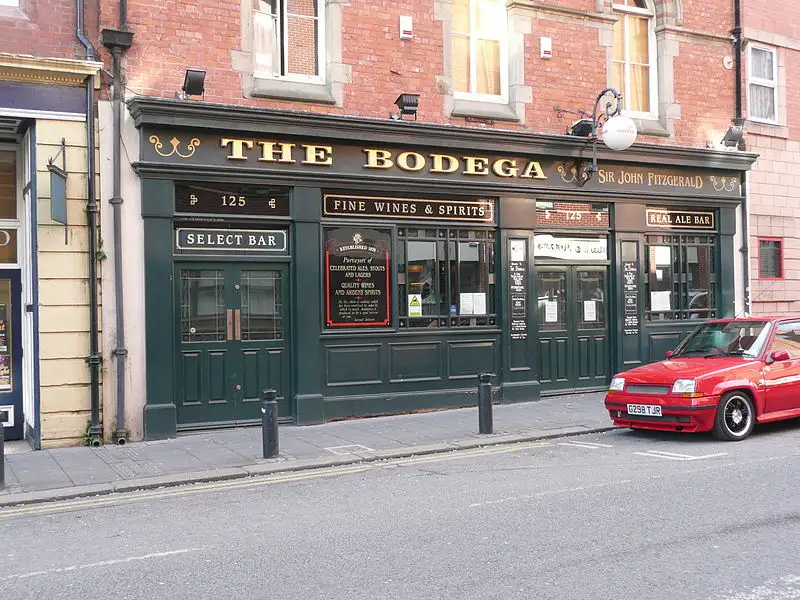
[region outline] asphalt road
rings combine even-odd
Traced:
[[[579,599],[752,600],[800,598],[800,422],[764,428],[744,443],[721,443],[709,437],[622,431],[311,472],[0,510],[0,598],[33,598],[197,599],[216,598],[363,600]]]

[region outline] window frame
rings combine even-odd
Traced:
[[[289,14],[288,9],[288,0],[275,0],[280,8],[278,18],[270,15],[276,25],[280,22],[281,33],[276,35],[276,42],[273,52],[278,53],[279,73],[269,73],[265,71],[259,70],[257,61],[253,60],[253,77],[304,83],[325,83],[327,79],[326,30],[326,0],[314,0],[317,12],[316,20],[317,38],[317,75],[311,75],[290,73],[288,69],[289,55],[289,35],[283,34],[288,31]],[[268,14],[254,8],[252,14]],[[257,29],[253,26],[253,37],[255,42]]]
[[[785,279],[784,238],[768,237],[758,237],[758,275],[757,279],[763,281],[779,281]],[[780,277],[762,277],[761,273],[762,257],[762,242],[777,242],[779,245],[779,259],[778,263],[780,270]]]
[[[751,42],[748,45],[748,50],[747,57],[748,61],[747,74],[747,109],[748,119],[755,122],[776,125],[780,123],[779,102],[778,59],[777,48],[772,47],[757,43]],[[772,89],[774,106],[774,119],[770,119],[762,117],[754,116],[752,112],[751,91],[751,85],[755,85]],[[771,53],[773,57],[772,65],[773,67],[773,76],[772,80],[766,80],[759,77],[754,77],[752,73],[753,63],[753,50],[758,50]]]
[[[500,87],[501,93],[497,95],[479,93],[474,91],[464,92],[453,89],[453,99],[502,104],[509,104],[509,62],[508,39],[509,30],[508,25],[508,11],[506,6],[501,2],[495,2],[499,5],[502,4],[505,15],[503,31],[498,41],[500,45]],[[453,29],[451,18],[450,38],[457,36],[467,37],[469,42],[469,58],[470,62],[469,85],[471,91],[477,88],[477,41],[479,37],[475,31],[475,14],[479,3],[486,0],[468,0],[469,6],[470,33],[458,32]],[[451,51],[449,59],[452,66],[452,41],[451,44]]]
[[[396,330],[420,332],[427,329],[444,330],[479,329],[494,329],[500,326],[499,310],[498,247],[499,236],[496,229],[479,227],[455,227],[444,224],[427,225],[398,225],[395,233],[393,258],[395,277],[395,294],[397,305],[397,315]],[[447,298],[446,304],[450,304],[450,300],[455,295],[457,309],[456,314],[437,314],[412,317],[408,315],[407,301],[409,293],[408,246],[410,242],[429,242],[435,245],[437,256],[435,262],[436,277],[440,272],[440,265],[444,263],[446,271],[446,290],[437,290],[439,297],[438,306],[442,306],[442,298]],[[485,293],[486,313],[481,315],[462,315],[460,293],[461,243],[472,241],[486,244],[487,254],[484,272],[486,279]],[[409,229],[417,232],[421,230],[436,231],[436,236],[409,235]],[[422,321],[437,321],[436,325],[412,326],[413,320]],[[462,232],[481,232],[483,237],[462,237]],[[448,268],[452,262],[456,267],[453,282],[450,278]],[[438,257],[438,246],[440,242],[444,243],[444,259]],[[455,244],[455,255],[451,256],[450,243]]]
[[[700,322],[718,318],[720,309],[719,302],[719,278],[720,272],[719,237],[716,232],[666,231],[662,233],[647,233],[644,237],[643,244],[645,295],[644,309],[645,321],[652,323]],[[653,290],[652,279],[658,276],[651,267],[650,248],[658,246],[669,246],[671,251],[670,276],[670,299],[671,305],[676,298],[675,285],[678,284],[677,303],[667,311],[653,311],[651,307],[651,292],[664,290]],[[705,248],[709,257],[709,264],[714,270],[709,272],[707,286],[704,291],[707,295],[706,308],[691,308],[690,290],[688,286],[688,255],[687,251],[688,247]],[[689,237],[704,237],[711,239],[707,242],[688,242]],[[674,270],[676,259],[673,253],[678,249],[679,271]],[[656,315],[669,314],[670,318],[652,318]],[[705,316],[692,317],[692,312],[705,313]],[[653,243],[657,238],[661,238],[658,243]]]
[[[659,116],[658,95],[658,46],[655,31],[655,8],[650,0],[642,0],[649,8],[641,8],[634,6],[627,6],[623,4],[613,3],[612,8],[623,19],[629,15],[648,18],[648,49],[649,71],[650,111],[636,111],[623,108],[622,114],[637,119],[658,120]],[[621,91],[624,99],[630,97],[630,77],[629,42],[627,32],[627,20],[625,20],[623,37],[624,43],[623,80],[625,89]],[[612,55],[610,62],[611,66],[616,62],[613,58],[613,41],[612,44]]]

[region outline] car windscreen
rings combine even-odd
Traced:
[[[702,324],[680,344],[672,356],[741,356],[749,358],[753,358],[759,355],[769,334],[769,321],[747,321],[713,322]]]

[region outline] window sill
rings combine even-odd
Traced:
[[[669,137],[669,132],[662,122],[656,118],[629,117],[634,121],[638,133],[644,135],[663,137]]]
[[[514,122],[520,122],[519,117],[508,103],[499,103],[455,98],[450,117],[474,117],[483,119]]]
[[[747,133],[772,137],[787,139],[789,138],[789,128],[780,124],[751,120],[752,119],[746,121],[746,129]]]
[[[11,6],[0,6],[0,19],[17,20],[26,21],[30,21],[30,19],[23,9],[19,7]]]
[[[329,85],[325,83],[311,83],[268,78],[255,76],[253,82],[252,96],[270,98],[327,104],[337,104],[331,92]]]

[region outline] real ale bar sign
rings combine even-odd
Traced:
[[[715,217],[715,213],[710,211],[670,210],[659,208],[646,208],[647,227],[671,229],[689,229],[712,230],[716,230]]]
[[[391,324],[390,301],[390,255],[391,239],[390,234],[370,229],[342,228],[326,231],[325,251],[326,305],[326,327],[385,327]]]

